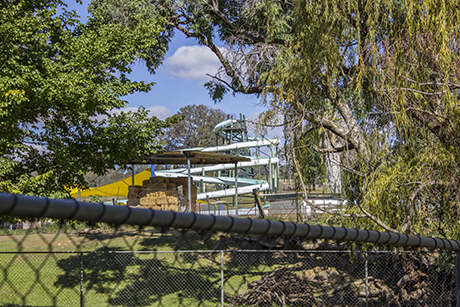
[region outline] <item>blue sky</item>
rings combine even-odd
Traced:
[[[228,93],[220,103],[216,104],[212,101],[203,85],[209,78],[204,74],[216,72],[220,65],[216,56],[204,46],[197,46],[195,39],[188,39],[181,33],[177,33],[171,43],[163,65],[152,75],[148,72],[143,63],[139,62],[134,65],[131,79],[140,81],[155,82],[152,90],[147,93],[136,93],[125,98],[129,102],[127,109],[135,108],[142,106],[151,111],[151,114],[163,119],[168,116],[175,114],[181,107],[191,104],[203,104],[213,108],[220,109],[239,118],[240,112],[248,118],[252,118],[265,109],[258,105],[259,99],[253,95],[245,95],[241,94],[234,96]],[[82,22],[86,19],[89,0],[82,0],[83,4],[79,4],[71,0],[67,0],[68,9],[76,10],[82,18]]]

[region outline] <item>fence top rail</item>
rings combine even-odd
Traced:
[[[70,254],[74,255],[93,254],[194,254],[192,253],[201,254],[237,253],[249,254],[252,253],[258,253],[273,254],[277,253],[290,254],[348,254],[357,253],[374,255],[372,254],[410,254],[414,253],[421,254],[446,253],[450,253],[453,251],[429,251],[425,250],[421,251],[407,250],[345,250],[276,250],[253,250],[235,249],[233,250],[172,250],[168,251],[158,250],[130,251],[99,250],[97,251],[86,250],[66,251],[0,251],[0,255],[9,254],[31,254],[35,255],[44,254]]]
[[[244,218],[237,218],[226,216],[200,215],[193,213],[182,213],[171,211],[165,211],[119,206],[80,202],[73,200],[54,199],[33,197],[13,194],[0,193],[0,215],[7,215],[13,217],[23,217],[50,218],[105,223],[121,225],[125,224],[129,225],[148,226],[163,228],[187,229],[208,232],[218,232],[285,237],[295,237],[307,239],[325,239],[346,242],[358,242],[409,247],[439,249],[453,251],[460,251],[460,242],[456,240],[377,231],[318,225],[304,224]]]

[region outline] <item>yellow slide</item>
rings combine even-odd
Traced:
[[[102,197],[127,197],[128,193],[128,188],[132,183],[132,176],[113,183],[102,186],[94,188],[90,188],[85,190],[81,190],[81,197],[89,197],[92,195],[98,195]],[[135,185],[142,185],[143,181],[149,179],[151,176],[151,172],[150,168],[139,173],[134,176],[134,181]],[[76,188],[70,191],[71,197],[76,198],[78,197],[78,189]]]

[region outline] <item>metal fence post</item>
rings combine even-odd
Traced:
[[[84,275],[83,258],[83,253],[80,253],[80,307],[84,307],[84,303],[83,288],[83,279]]]
[[[224,251],[221,251],[221,306],[223,307],[224,305]]]
[[[368,298],[369,294],[368,287],[369,286],[368,283],[368,252],[366,252],[364,253],[365,259],[365,284],[366,302],[366,307],[368,307]]]
[[[456,306],[459,307],[460,307],[460,253],[458,252],[457,251],[456,256],[455,272],[456,284]]]

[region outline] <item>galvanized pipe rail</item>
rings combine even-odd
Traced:
[[[122,224],[165,228],[186,229],[191,230],[285,237],[294,237],[308,239],[326,239],[345,242],[358,242],[411,247],[438,249],[452,251],[460,251],[460,242],[456,240],[403,234],[318,225],[302,224],[291,222],[283,222],[218,216],[200,215],[193,213],[182,213],[170,211],[162,211],[122,206],[113,206],[100,204],[80,202],[73,200],[52,199],[0,193],[0,215],[6,215],[14,217],[30,217],[63,219],[94,222],[101,222],[122,225]]]

